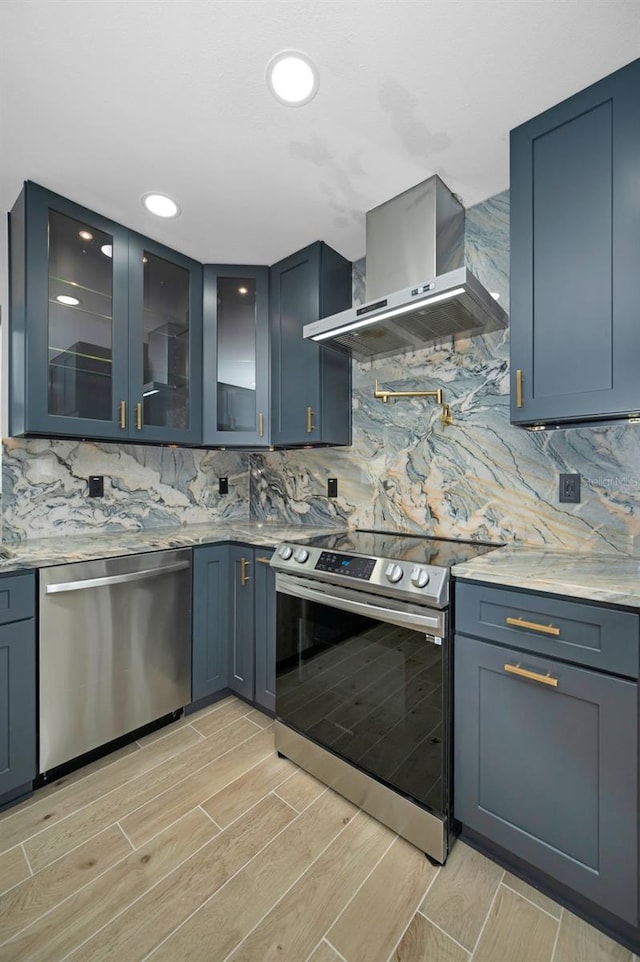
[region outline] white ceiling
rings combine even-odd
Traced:
[[[511,128],[640,55],[640,0],[123,0],[0,0],[1,105],[0,126],[0,208],[10,209],[24,179],[31,179],[204,262],[271,263],[320,237],[352,260],[364,254],[364,212],[437,172],[468,207],[508,187],[508,135]],[[304,51],[316,62],[321,75],[318,97],[304,108],[285,108],[269,95],[264,83],[265,66],[274,53],[290,47]],[[148,190],[163,190],[181,202],[182,215],[166,223],[143,211],[139,198]]]

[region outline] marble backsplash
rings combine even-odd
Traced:
[[[420,533],[586,550],[640,552],[640,424],[531,433],[509,425],[509,331],[468,339],[447,339],[418,352],[362,364],[354,362],[352,447],[255,453],[48,439],[4,439],[2,454],[2,540],[156,528],[250,518],[308,524],[408,529]],[[469,267],[509,311],[509,196],[507,191],[467,211],[466,258]],[[442,387],[455,422],[443,427],[433,400],[407,399],[384,403],[373,398],[374,381],[393,390],[429,390]],[[582,475],[582,504],[558,504],[558,474],[574,472]],[[87,478],[93,474],[105,475],[105,498],[87,498]],[[354,263],[354,299],[364,301],[364,260]],[[327,477],[338,477],[338,498],[327,499]],[[219,476],[229,477],[229,495],[218,496]]]
[[[531,433],[509,424],[509,331],[474,338],[446,340],[411,354],[354,365],[352,447],[251,454],[251,516],[315,524],[325,523],[378,528],[402,528],[430,535],[567,547],[576,550],[640,552],[640,424]],[[506,191],[467,211],[465,245],[466,264],[491,292],[498,292],[505,311],[509,311],[509,195]],[[431,390],[442,386],[455,422],[443,427],[433,400],[405,399],[385,403],[372,397],[376,379],[391,390]],[[558,474],[575,472],[582,475],[582,504],[576,505],[558,503]],[[354,269],[354,294],[362,301],[363,264]],[[327,477],[338,477],[338,498],[327,499]]]
[[[66,440],[8,438],[3,441],[2,460],[3,491],[2,498],[2,540],[7,542],[36,537],[56,537],[93,532],[112,532],[167,528],[177,525],[249,519],[249,487],[248,454],[237,452]],[[104,475],[104,498],[87,498],[88,476]],[[219,476],[228,476],[229,493],[222,497],[218,492]]]

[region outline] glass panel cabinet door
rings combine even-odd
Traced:
[[[198,348],[201,326],[201,265],[150,241],[136,236],[132,238],[130,246],[131,282],[132,297],[130,306],[132,371],[131,390],[133,421],[130,433],[134,437],[171,441],[192,441],[197,444],[200,440],[201,358]]]
[[[27,184],[10,217],[12,287],[19,278],[24,282],[24,295],[20,302],[12,292],[12,353],[20,354],[20,326],[24,324],[25,383],[24,430],[37,433],[113,438],[126,435],[128,292],[128,234],[125,229],[32,183]],[[26,252],[25,270],[21,277],[18,249],[14,246],[14,231],[19,237],[24,230],[23,258]]]
[[[205,269],[204,318],[205,329],[203,354],[205,375],[204,442],[227,445],[265,445],[269,444],[268,393],[267,268],[220,265],[206,265]]]
[[[113,275],[112,264],[113,238],[111,234],[88,227],[86,223],[49,209],[48,336],[48,411],[50,415],[110,421],[112,417],[113,398],[112,369],[113,325]]]

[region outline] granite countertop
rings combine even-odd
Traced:
[[[455,577],[499,585],[559,594],[579,599],[640,608],[640,559],[622,554],[577,554],[573,551],[523,546],[517,547],[508,546],[492,551],[469,562],[455,565],[451,570]]]
[[[271,549],[282,541],[303,541],[313,536],[343,529],[341,528],[290,524],[279,522],[260,522],[247,519],[207,524],[184,525],[180,527],[68,536],[61,533],[60,538],[51,537],[4,544],[0,550],[0,573],[137,553],[234,541]]]

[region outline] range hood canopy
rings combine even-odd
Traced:
[[[470,336],[506,328],[508,318],[501,306],[464,265],[464,208],[438,176],[433,177],[366,213],[366,303],[304,326],[304,338],[340,345],[362,360],[417,350],[438,339],[456,334]]]

